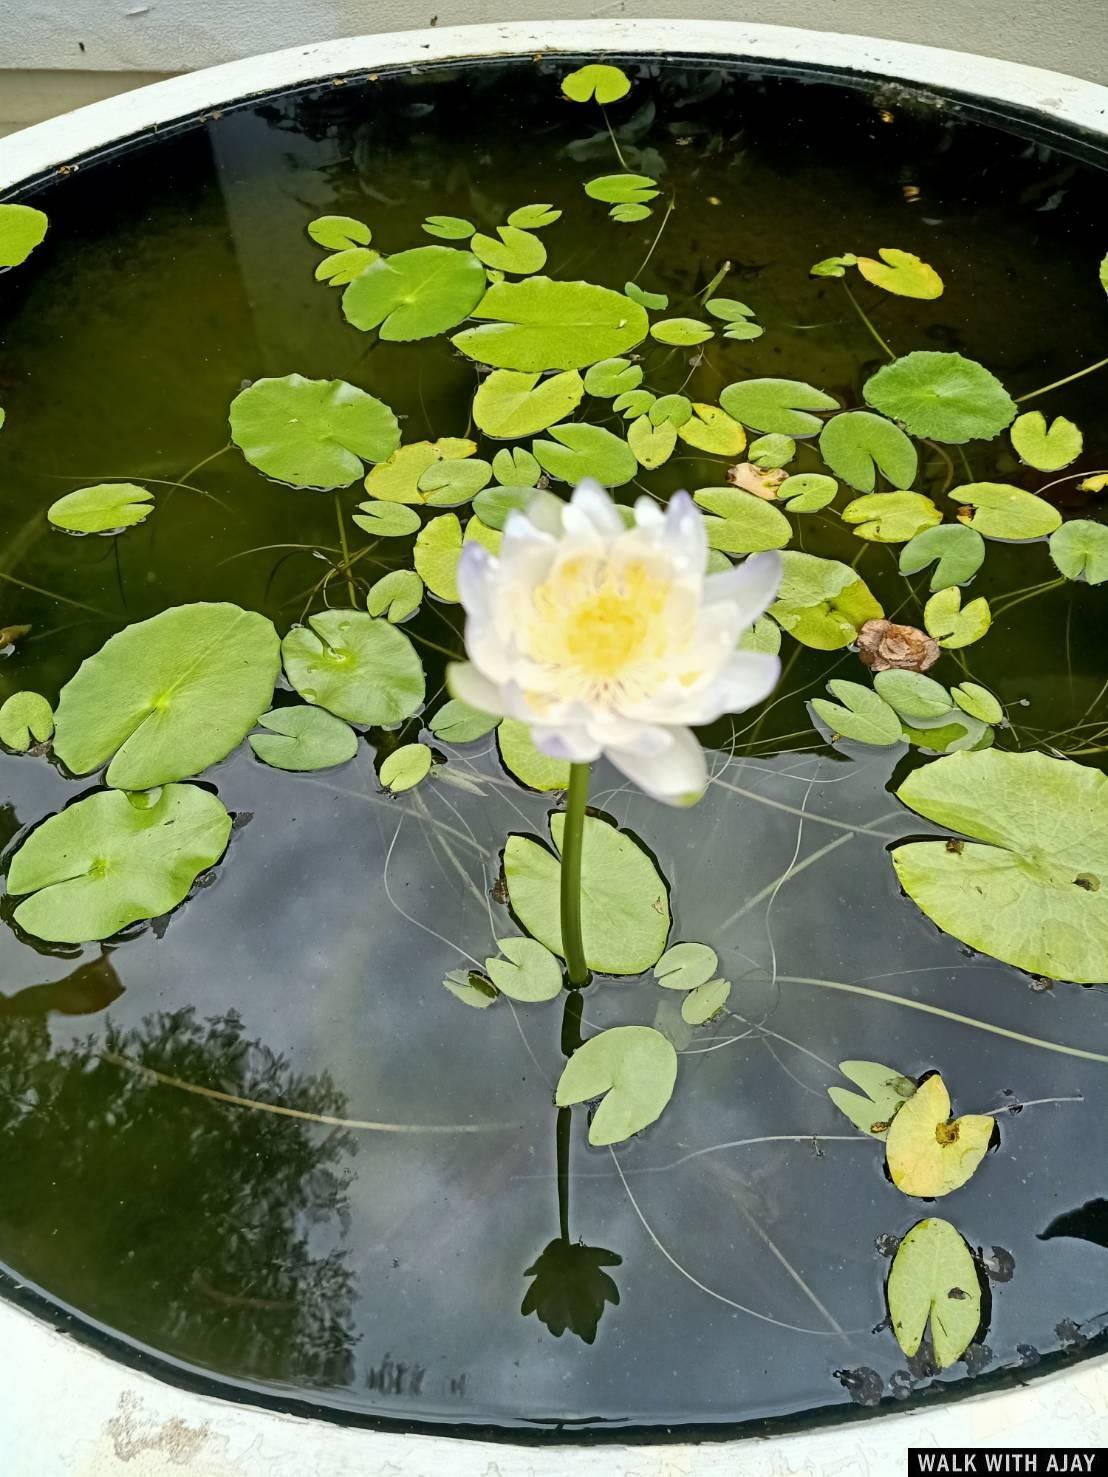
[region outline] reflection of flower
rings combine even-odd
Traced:
[[[559,1238],[552,1240],[524,1274],[535,1278],[526,1294],[520,1309],[524,1316],[534,1313],[555,1337],[560,1337],[568,1328],[586,1343],[593,1344],[606,1303],[618,1305],[621,1296],[614,1281],[602,1268],[621,1265],[621,1257],[610,1251]]]
[[[699,744],[687,725],[710,723],[725,713],[742,711],[766,697],[778,679],[779,663],[773,656],[736,650],[740,638],[776,595],[782,565],[776,553],[758,555],[723,573],[706,575],[707,539],[703,517],[686,493],[675,494],[664,513],[649,497],[638,500],[630,529],[609,495],[594,483],[583,483],[566,506],[538,497],[527,514],[511,513],[497,557],[475,543],[466,544],[458,569],[458,590],[467,615],[465,638],[470,662],[451,668],[453,694],[483,711],[529,723],[536,747],[554,758],[587,763],[604,753],[624,774],[658,798],[679,804],[697,798],[706,784],[706,764]]]

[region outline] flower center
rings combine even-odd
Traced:
[[[570,670],[588,686],[611,684],[636,665],[664,654],[668,638],[664,616],[673,585],[668,567],[639,558],[615,560],[601,556],[574,556],[560,561],[534,593],[535,625],[532,630],[532,655],[551,666]]]

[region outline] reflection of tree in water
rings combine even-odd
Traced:
[[[141,1028],[123,1032],[109,1025],[102,1040],[52,1052],[42,1015],[0,1015],[0,1158],[5,1170],[0,1215],[4,1250],[18,1270],[94,1317],[176,1355],[243,1376],[316,1384],[347,1384],[353,1376],[353,1278],[343,1250],[325,1247],[348,1228],[347,1173],[339,1161],[354,1145],[348,1133],[171,1089],[102,1058],[109,1051],[173,1077],[241,1097],[280,1103],[304,1112],[342,1116],[346,1102],[326,1075],[299,1075],[261,1042],[245,1040],[242,1021],[234,1012],[202,1022],[188,1009],[146,1017]]]

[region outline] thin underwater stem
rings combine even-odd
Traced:
[[[584,824],[589,785],[590,765],[581,763],[571,763],[562,846],[560,914],[563,949],[571,989],[580,989],[588,984],[589,978],[581,932],[581,878]]]
[[[1052,382],[1019,396],[1015,397],[1016,403],[1020,404],[1053,390],[1071,383],[1108,365],[1108,356],[1070,375]]]
[[[847,282],[843,277],[842,285],[851,304],[864,325],[882,351],[891,361],[896,359],[896,354],[880,334],[869,316],[863,308]]]
[[[337,490],[334,494],[334,504],[342,558],[342,569],[345,574],[351,607],[357,607],[357,597],[352,573],[350,567],[350,554],[341,504]]]

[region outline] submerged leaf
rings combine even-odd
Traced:
[[[1018,415],[1009,430],[1013,446],[1022,461],[1040,471],[1049,472],[1059,470],[1070,464],[1082,453],[1084,436],[1075,424],[1064,417],[1058,416],[1048,427],[1043,412],[1032,411]]]
[[[318,707],[297,705],[274,709],[260,716],[258,723],[270,732],[249,735],[250,746],[259,759],[273,767],[289,771],[306,772],[330,768],[346,762],[356,755],[359,737],[347,723]]]
[[[9,695],[0,707],[0,741],[6,748],[18,752],[26,752],[34,743],[46,743],[54,733],[54,712],[46,698],[34,691],[25,690]]]
[[[837,1086],[828,1087],[828,1094],[834,1104],[855,1126],[868,1135],[882,1140],[886,1138],[891,1122],[906,1100],[913,1096],[916,1090],[916,1082],[891,1068],[866,1060],[848,1060],[839,1063],[839,1071],[863,1090],[859,1094]]]
[[[283,378],[262,378],[239,393],[231,403],[229,415],[232,439],[248,461],[270,478],[295,486],[325,489],[347,486],[365,473],[363,462],[382,462],[399,446],[400,432],[396,416],[384,402],[341,380],[311,380],[294,373]]]
[[[585,384],[576,370],[565,371],[540,380],[539,372],[524,373],[508,370],[495,370],[482,381],[473,402],[473,419],[477,426],[489,436],[501,439],[520,439],[545,429],[569,416],[584,397]]]
[[[936,1074],[926,1079],[893,1118],[886,1140],[886,1161],[893,1183],[905,1194],[922,1198],[937,1198],[952,1192],[970,1179],[985,1156],[996,1125],[993,1117],[986,1115],[965,1115],[952,1121],[950,1097],[941,1076]]]
[[[13,203],[0,204],[0,269],[19,266],[42,241],[46,234],[49,222],[45,213],[31,206]]]
[[[659,984],[666,988],[685,991],[697,988],[711,980],[718,966],[718,955],[709,945],[693,942],[683,942],[672,946],[659,958],[654,967],[654,974]]]
[[[822,423],[811,411],[839,409],[838,402],[829,395],[804,382],[777,378],[756,378],[729,384],[720,394],[720,405],[731,417],[754,430],[779,433],[795,437],[812,435],[819,431]]]
[[[786,517],[768,502],[751,493],[735,487],[697,489],[693,494],[695,503],[717,516],[705,520],[709,546],[727,553],[750,553],[786,547],[792,536],[792,529]]]
[[[932,592],[967,583],[979,570],[985,558],[985,542],[977,531],[960,523],[938,525],[916,534],[900,552],[899,571],[905,575],[915,574],[934,561],[936,567],[931,575],[930,588]]]
[[[493,283],[475,308],[472,315],[487,322],[454,335],[452,343],[468,357],[493,367],[524,371],[580,369],[604,359],[622,355],[642,341],[649,328],[646,311],[621,293],[585,282],[563,282],[544,277],[530,277],[522,281]]]
[[[1049,545],[1051,557],[1062,575],[1071,580],[1083,579],[1093,586],[1108,581],[1108,527],[1090,520],[1078,519],[1065,523],[1050,536]]]
[[[589,1144],[600,1147],[625,1141],[658,1119],[671,1098],[676,1079],[677,1055],[673,1046],[660,1032],[645,1026],[622,1026],[605,1030],[585,1041],[569,1059],[558,1082],[555,1101],[560,1108],[603,1097],[589,1125]]]
[[[608,488],[618,487],[635,478],[638,465],[635,454],[627,442],[604,428],[582,422],[552,426],[550,432],[554,440],[537,440],[532,443],[532,451],[543,470],[556,479],[575,485],[590,477]]]
[[[833,739],[844,738],[871,745],[886,746],[899,742],[902,737],[902,725],[894,709],[877,693],[868,687],[842,679],[832,679],[827,685],[838,702],[817,698],[811,700],[811,707],[831,730]]]
[[[563,989],[562,969],[554,954],[540,943],[532,938],[511,937],[497,940],[497,946],[505,957],[501,959],[490,957],[485,960],[488,975],[501,993],[512,999],[523,1002],[543,1002],[557,997]]]
[[[769,613],[779,625],[804,645],[820,650],[835,650],[851,644],[857,639],[859,631],[868,621],[881,619],[883,609],[853,568],[836,560],[826,559],[795,551],[785,551],[782,555],[783,576],[776,601]]]
[[[542,792],[565,790],[569,782],[570,767],[569,762],[552,758],[538,750],[533,742],[528,725],[520,720],[505,718],[498,726],[497,738],[501,759],[507,769],[528,788]]]
[[[897,491],[868,494],[853,500],[842,510],[841,516],[846,523],[856,525],[854,535],[868,541],[886,543],[902,543],[941,522],[942,515],[930,498],[913,492]]]
[[[76,490],[55,501],[47,511],[48,522],[67,532],[85,534],[101,534],[121,531],[142,521],[153,511],[153,494],[146,489],[129,482],[99,484]]]
[[[617,101],[630,91],[631,83],[625,72],[619,67],[604,63],[591,63],[568,74],[562,79],[561,90],[566,97],[576,102],[585,102],[595,99],[599,104],[604,105]]]
[[[880,262],[868,257],[858,257],[856,264],[861,275],[872,284],[898,296],[927,300],[937,299],[943,293],[943,282],[938,273],[915,254],[893,248],[879,248]]]
[[[1051,534],[1061,523],[1061,515],[1055,507],[1041,497],[1009,484],[988,482],[963,484],[951,490],[949,496],[955,501],[969,506],[958,514],[959,521],[988,538],[1017,542],[1039,539]]]
[[[910,353],[879,369],[864,386],[864,399],[880,413],[902,423],[909,434],[957,445],[973,439],[991,440],[1012,422],[1017,406],[998,379],[980,364],[957,353],[923,350]]]
[[[282,641],[281,650],[287,679],[304,700],[351,722],[374,726],[392,726],[415,714],[424,699],[423,667],[409,638],[393,626],[362,611],[337,609],[310,615],[307,625],[294,626]]]
[[[859,491],[873,492],[878,470],[897,489],[909,488],[916,477],[918,461],[914,445],[899,427],[882,417],[867,411],[852,411],[837,415],[825,424],[819,438],[820,453],[832,472]]]
[[[981,1322],[982,1303],[980,1282],[972,1256],[963,1238],[948,1221],[930,1217],[915,1224],[900,1243],[888,1278],[887,1295],[893,1331],[902,1350],[909,1359],[917,1354],[929,1318],[931,1325],[932,1342],[937,1368],[944,1369],[955,1363],[969,1347]]]
[[[417,247],[378,260],[347,286],[342,297],[342,312],[351,325],[363,331],[377,328],[381,339],[389,341],[411,341],[434,336],[455,327],[475,309],[484,294],[487,279],[481,263],[471,251],[433,245]]]
[[[944,649],[959,649],[980,639],[990,628],[992,618],[988,601],[983,597],[978,597],[962,608],[960,588],[952,587],[933,594],[924,607],[924,621],[928,632]]]
[[[386,757],[380,767],[379,774],[380,782],[394,793],[401,793],[413,788],[421,782],[430,771],[433,759],[432,750],[425,744],[416,742],[400,746]]]

